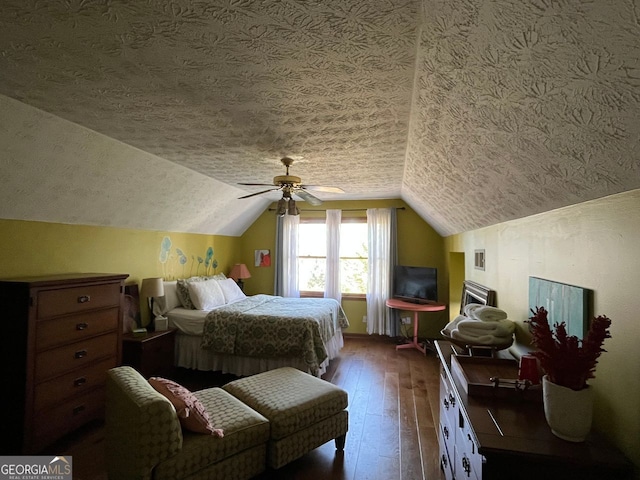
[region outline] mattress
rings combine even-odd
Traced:
[[[203,331],[204,322],[209,311],[188,309],[180,307],[178,307],[166,313],[165,315],[168,319],[169,326],[177,328],[179,332],[186,335],[201,336]]]

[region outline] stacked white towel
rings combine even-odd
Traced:
[[[447,336],[451,337],[452,336],[452,332],[457,329],[457,324],[461,321],[468,320],[468,317],[467,317],[463,315],[458,315],[455,319],[446,325],[443,330],[443,333]]]
[[[464,309],[464,315],[471,318],[482,321],[490,322],[508,319],[507,313],[499,308],[495,307],[472,303],[465,306]]]
[[[457,328],[458,330],[470,335],[492,335],[500,337],[506,337],[512,335],[515,330],[515,324],[511,321],[507,319],[489,322],[485,322],[472,319],[458,321]]]
[[[512,341],[512,336],[515,330],[515,323],[507,319],[507,314],[503,311],[494,307],[490,307],[472,304],[472,309],[469,304],[464,308],[465,315],[459,315],[451,322],[444,327],[443,334],[457,340],[465,342],[471,345],[483,345],[487,346],[498,345],[503,345]]]

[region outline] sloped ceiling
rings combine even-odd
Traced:
[[[578,0],[403,0],[321,1],[287,0],[164,1],[90,0],[45,1],[3,0],[0,6],[0,95],[4,113],[0,121],[0,147],[4,153],[0,213],[2,217],[239,235],[278,194],[239,200],[235,198],[261,189],[237,186],[239,182],[267,183],[284,172],[278,158],[287,155],[297,159],[291,171],[307,183],[342,187],[346,194],[317,194],[322,199],[402,198],[444,236],[640,187],[640,23],[637,3]],[[61,188],[72,176],[75,188]]]

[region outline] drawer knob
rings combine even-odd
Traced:
[[[454,398],[453,394],[449,393],[449,400],[452,406],[455,407],[455,396]]]
[[[76,325],[76,329],[79,330],[83,330],[88,328],[88,324],[86,323],[79,323]]]
[[[447,427],[445,426],[444,425],[443,431],[446,438],[447,439],[449,439],[449,431]]]
[[[74,380],[74,386],[76,387],[84,385],[88,382],[87,381],[86,377],[79,377]]]
[[[90,301],[90,296],[88,295],[81,295],[83,296],[79,296],[77,300],[79,304],[80,303],[86,303]]]
[[[84,405],[81,405],[74,407],[72,413],[73,411],[73,415],[77,415],[84,411],[85,410],[85,406]]]
[[[463,456],[462,460],[462,464],[464,471],[467,475],[468,476],[470,476],[471,469],[471,465],[469,459],[465,456]]]
[[[450,405],[449,406],[449,402],[445,397],[443,400],[443,403],[446,409],[448,410]]]
[[[443,453],[441,459],[441,470],[445,470],[447,467],[448,462],[447,459],[446,454]]]
[[[84,357],[88,354],[87,350],[80,350],[75,352],[74,356],[76,359],[80,359]]]

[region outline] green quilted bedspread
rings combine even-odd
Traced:
[[[337,300],[321,298],[289,298],[266,295],[254,295],[241,301],[212,310],[205,319],[202,343],[202,347],[218,353],[263,357],[297,356],[303,358],[311,373],[316,375],[320,365],[327,357],[325,343],[334,335],[337,328],[345,328],[349,325],[343,310]]]

